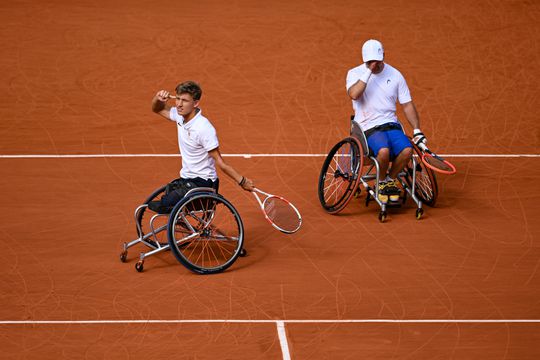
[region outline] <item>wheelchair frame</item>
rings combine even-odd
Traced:
[[[134,214],[138,238],[123,244],[123,250],[119,257],[122,262],[126,262],[129,248],[141,243],[152,250],[145,252],[141,252],[135,267],[138,272],[143,272],[145,258],[171,249],[179,262],[192,271],[201,274],[206,274],[222,272],[233,264],[237,257],[248,255],[243,247],[244,235],[243,224],[239,214],[232,204],[216,192],[214,188],[204,187],[194,188],[188,191],[184,197],[179,201],[169,213],[164,214],[154,213],[148,223],[150,230],[146,234],[143,228],[143,221],[144,213],[149,209],[147,204],[165,192],[166,184],[153,192],[144,203],[135,209]],[[222,255],[229,253],[228,258],[221,264],[211,267],[195,263],[183,253],[183,249],[198,241],[197,237],[202,238],[208,238],[213,237],[215,241],[222,241],[233,240],[236,244],[233,250],[218,248],[215,252]],[[218,203],[222,204],[229,210],[235,221],[238,232],[238,237],[230,237],[222,234],[212,223],[214,222]],[[198,200],[201,207],[203,203],[202,199],[208,199],[214,208],[208,209],[197,209],[194,201]],[[177,225],[185,232],[190,232],[190,234],[180,239],[175,239]],[[167,232],[168,243],[160,242],[157,235],[163,232]],[[207,258],[211,254],[217,256],[209,246],[201,245],[201,252],[208,251]],[[167,224],[155,226],[157,219],[167,217]],[[193,226],[185,216],[185,210],[191,219],[197,221],[200,226]],[[204,261],[205,255],[201,254],[196,260]],[[178,222],[179,218],[183,219]]]
[[[420,219],[424,213],[422,199],[416,194],[422,194],[423,198],[428,200],[428,206],[433,206],[437,196],[437,186],[434,173],[417,160],[420,153],[418,148],[413,144],[414,153],[409,164],[396,176],[404,191],[401,203],[383,203],[379,198],[379,183],[380,165],[369,149],[365,133],[352,121],[354,117],[351,117],[351,126],[350,137],[343,139],[334,146],[328,155],[323,165],[319,179],[319,197],[321,204],[326,211],[332,214],[336,214],[346,206],[352,197],[359,197],[361,192],[360,183],[367,192],[365,203],[367,207],[370,201],[374,200],[380,206],[379,221],[384,222],[388,215],[387,208],[400,206],[406,202],[407,197],[411,198],[416,205],[415,219]],[[332,177],[336,178],[342,177],[346,181],[350,182],[348,189],[339,202],[332,206],[327,205],[325,198],[325,181],[333,157],[342,146],[350,143],[352,153],[358,151],[357,155],[351,154],[351,165],[350,174],[342,172],[338,163]],[[417,169],[424,170],[428,177],[431,194],[424,194],[426,189],[417,189]],[[367,171],[362,175],[363,167],[367,167]],[[353,158],[357,156],[357,161]]]

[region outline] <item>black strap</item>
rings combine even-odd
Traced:
[[[374,133],[380,131],[401,130],[402,130],[401,124],[396,122],[390,122],[392,123],[387,123],[380,125],[374,127],[365,131],[365,135],[367,139],[370,136]]]

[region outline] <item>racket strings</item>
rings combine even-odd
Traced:
[[[299,228],[300,224],[300,219],[296,211],[288,202],[281,199],[277,197],[270,197],[265,200],[264,205],[264,211],[270,221],[276,225],[279,228],[287,232],[294,232]]]
[[[424,157],[424,161],[431,166],[443,171],[447,171],[450,172],[454,170],[454,169],[443,160],[437,157],[431,156],[430,154],[426,154]]]

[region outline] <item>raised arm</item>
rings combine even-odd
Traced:
[[[351,99],[356,100],[361,97],[366,88],[368,80],[371,76],[373,71],[377,68],[377,61],[370,61],[366,64],[366,68],[364,72],[357,81],[353,85],[349,87],[347,93]]]
[[[170,112],[171,106],[167,104],[167,100],[168,101],[170,97],[170,93],[168,91],[164,90],[160,90],[154,97],[152,100],[152,111],[170,120],[169,114]]]
[[[348,94],[351,99],[356,100],[362,95],[366,87],[367,83],[362,80],[358,80],[355,84],[348,89]]]
[[[232,179],[238,184],[246,191],[251,191],[255,188],[254,184],[252,180],[242,176],[231,166],[226,163],[223,159],[219,151],[219,148],[209,151],[209,155],[213,158],[217,167]]]

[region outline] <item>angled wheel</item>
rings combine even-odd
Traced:
[[[210,193],[196,193],[185,198],[176,205],[170,214],[167,231],[169,244],[172,252],[178,260],[191,271],[201,274],[208,274],[221,272],[231,266],[242,253],[244,237],[243,223],[236,209],[228,201],[218,194]]]
[[[120,254],[120,258],[121,262],[126,262],[127,258],[127,254],[128,254],[127,250],[125,250]]]
[[[144,262],[143,260],[139,260],[135,265],[135,268],[138,272],[142,272],[144,269]]]
[[[350,201],[357,188],[363,163],[363,152],[362,147],[358,140],[352,137],[348,137],[337,143],[331,150],[325,160],[322,167],[319,179],[318,190],[319,199],[322,206],[328,213],[335,214],[342,210]]]
[[[435,206],[438,194],[438,188],[435,175],[433,171],[424,165],[420,159],[422,154],[420,149],[415,145],[413,143],[414,154],[416,161],[415,188],[415,195],[425,204],[431,207]],[[412,187],[413,173],[413,164],[412,159],[407,166],[407,175],[405,179],[409,187]]]

